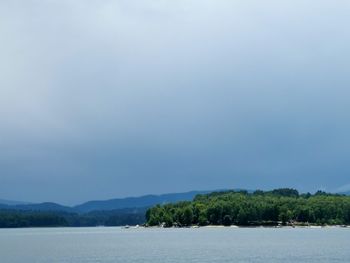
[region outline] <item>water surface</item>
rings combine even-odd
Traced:
[[[46,262],[107,262],[138,263],[145,262],[156,263],[221,262],[337,262],[350,262],[350,228],[344,228],[246,228],[209,228],[187,229],[152,229],[148,228],[128,229],[114,227],[106,228],[101,227],[97,228],[39,228],[17,229],[0,229],[0,263],[35,262],[41,263]]]

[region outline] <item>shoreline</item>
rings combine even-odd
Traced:
[[[205,226],[199,226],[179,227],[172,227],[152,226],[141,226],[138,228],[163,229],[195,229],[200,228],[217,229],[221,229],[225,228],[230,229],[235,228],[233,229],[261,228],[286,229],[286,228],[290,229],[297,228],[320,229],[333,228],[350,228],[350,225],[298,225],[292,226],[288,225],[282,226],[268,226],[264,225],[250,226],[243,226],[233,225],[229,226],[219,225],[209,225]],[[130,227],[130,229],[135,229],[135,227]]]
[[[84,226],[80,227],[64,226],[57,226],[51,227],[53,226],[33,227],[20,227],[4,228],[0,228],[0,230],[11,229],[44,229],[71,228],[75,229],[84,228],[119,228],[132,230],[133,229],[198,229],[202,228],[207,229],[246,229],[250,228],[252,229],[256,228],[281,229],[291,229],[295,228],[298,229],[302,228],[313,229],[340,228],[344,229],[349,228],[350,230],[350,225],[294,225],[296,226],[284,225],[285,226],[279,225],[273,226],[269,225],[265,225],[243,226],[233,225],[229,226],[219,225],[194,226],[182,227],[173,227],[151,226],[141,226],[143,225],[136,226],[131,225],[129,226]]]

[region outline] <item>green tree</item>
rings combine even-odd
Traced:
[[[192,225],[193,216],[193,212],[191,208],[190,207],[186,207],[183,212],[183,224],[186,226],[188,226]]]
[[[231,217],[229,215],[225,215],[223,218],[223,225],[226,226],[230,226],[232,224]]]

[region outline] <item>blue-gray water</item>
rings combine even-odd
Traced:
[[[140,229],[100,228],[42,228],[20,229],[0,229],[0,263],[35,262],[72,262],[76,263],[83,262],[113,262],[130,263],[143,262],[158,263],[221,262],[331,262],[350,262],[350,228],[344,228],[282,228],[278,229],[270,228],[210,228],[188,229]]]

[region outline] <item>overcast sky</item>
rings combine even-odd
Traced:
[[[166,0],[45,0],[0,0],[0,198],[30,201],[53,201],[65,204],[74,204],[89,200],[157,193],[229,188],[268,189],[279,187],[294,187],[302,191],[313,191],[320,189],[331,191],[350,190],[350,4],[348,0],[329,1],[317,0],[178,0],[174,1]]]

